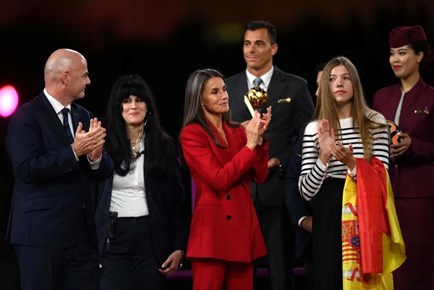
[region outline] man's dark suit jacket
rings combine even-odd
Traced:
[[[267,106],[272,106],[272,119],[264,136],[269,140],[269,158],[274,157],[278,158],[282,164],[285,169],[286,164],[292,151],[292,147],[297,137],[299,131],[302,125],[309,121],[314,111],[312,99],[308,90],[307,83],[303,78],[284,72],[276,67],[275,66],[267,91],[268,97],[268,102]],[[241,122],[253,118],[244,102],[244,96],[248,90],[248,83],[246,71],[240,73],[230,77],[225,80],[229,96],[230,108],[232,118],[236,121]],[[277,174],[279,170],[274,170],[269,176],[264,184],[258,184],[254,189],[253,195],[258,196],[263,205],[269,206],[278,207],[283,206],[284,202],[283,186],[282,177]],[[279,100],[291,98],[289,102],[278,102]]]
[[[188,230],[186,225],[187,219],[187,214],[184,201],[184,190],[180,167],[175,146],[171,139],[170,150],[170,161],[169,168],[164,176],[156,177],[148,175],[144,169],[146,195],[146,199],[150,217],[152,248],[159,264],[162,264],[174,250],[181,250],[185,251],[186,247]],[[106,237],[106,227],[109,222],[109,213],[113,181],[113,177],[102,183],[99,192],[99,200],[96,215],[96,220],[98,231],[98,248],[101,253]]]
[[[6,139],[6,146],[13,168],[15,180],[6,239],[11,243],[17,245],[44,247],[72,247],[77,244],[79,229],[83,222],[84,212],[90,242],[96,246],[96,231],[94,219],[94,203],[91,192],[91,182],[105,179],[111,176],[113,171],[113,164],[111,158],[104,153],[98,169],[92,170],[86,156],[81,156],[78,162],[75,157],[68,138],[59,118],[45,95],[41,94],[19,108],[13,116],[10,121]],[[90,112],[77,104],[71,103],[71,109],[74,131],[80,121],[88,132],[90,120],[93,117]]]
[[[302,198],[298,188],[298,183],[301,172],[301,161],[302,147],[304,132],[306,126],[303,126],[300,131],[298,139],[293,148],[293,152],[290,157],[287,166],[286,174],[284,180],[285,200],[292,222],[296,229],[296,244],[295,242],[296,250],[296,257],[300,258],[304,257],[305,251],[311,251],[311,241],[312,235],[303,229],[298,225],[298,221],[303,217],[313,215],[307,201]]]

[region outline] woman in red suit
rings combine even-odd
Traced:
[[[434,197],[434,88],[425,83],[422,79],[419,70],[421,66],[432,57],[432,52],[429,47],[424,29],[420,26],[399,26],[390,32],[389,39],[390,51],[389,62],[394,73],[400,82],[394,85],[383,88],[374,94],[373,103],[373,108],[383,114],[387,119],[395,122],[400,129],[399,138],[400,142],[391,145],[390,154],[392,160],[389,167],[389,171],[395,198],[396,209],[405,243],[407,259],[401,268],[394,272],[394,282],[396,290],[421,290],[434,289]]]
[[[228,102],[229,98],[222,73],[212,69],[203,69],[193,72],[189,77],[186,89],[183,124],[180,136],[181,156],[190,170],[197,192],[187,249],[187,257],[191,259],[194,290],[234,290],[248,290],[253,288],[253,261],[266,254],[266,248],[251,198],[250,181],[263,182],[267,176],[268,142],[262,137],[271,119],[271,107],[262,117],[257,111],[252,119],[243,126],[231,121]]]

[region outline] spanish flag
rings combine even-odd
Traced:
[[[347,174],[343,195],[342,218],[342,242],[343,290],[360,290],[364,289],[387,290],[393,290],[393,279],[392,272],[400,266],[406,258],[405,253],[405,247],[396,213],[393,194],[387,170],[379,159],[373,157],[370,162],[357,157],[357,182]]]

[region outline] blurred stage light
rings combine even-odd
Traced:
[[[4,117],[8,117],[9,116],[14,112],[17,107],[19,101],[19,97],[17,92],[15,88],[11,85],[7,85],[0,88],[0,116]]]

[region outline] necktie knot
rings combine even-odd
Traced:
[[[263,82],[261,78],[256,78],[253,80],[253,84],[255,87],[259,87]]]

